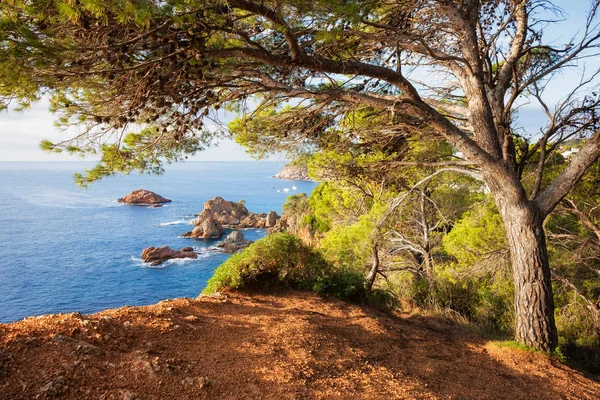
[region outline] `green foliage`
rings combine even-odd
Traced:
[[[360,203],[359,205],[360,198],[351,192],[333,183],[326,182],[318,185],[313,191],[308,201],[310,212],[306,217],[304,222],[314,230],[323,233],[329,231],[331,227],[359,213]]]
[[[437,299],[441,305],[453,309],[477,324],[488,334],[500,336],[510,336],[513,329],[514,315],[514,287],[508,257],[507,242],[503,225],[495,205],[491,199],[487,198],[483,202],[475,204],[470,210],[466,212],[443,239],[444,251],[457,262],[447,263],[438,273]]]
[[[490,198],[486,201],[476,205],[473,209],[465,213],[462,218],[458,221],[448,235],[444,237],[443,242],[445,251],[456,259],[460,267],[472,267],[491,257],[491,262],[500,262],[505,263],[501,256],[506,253],[507,245],[507,241],[505,232],[502,221],[494,203]]]
[[[289,164],[289,165],[299,167],[306,167],[310,161],[312,157],[312,154],[308,153],[302,153],[295,157]]]
[[[83,174],[75,173],[75,180],[77,184],[84,187],[95,181],[117,173],[126,174],[136,171],[141,173],[158,174],[163,172],[162,166],[164,162],[180,161],[186,157],[181,154],[192,154],[201,149],[201,144],[195,137],[182,138],[176,143],[170,143],[163,145],[157,145],[158,137],[161,135],[157,129],[148,128],[138,133],[130,133],[124,137],[121,146],[105,144],[100,147],[101,160],[96,166]],[[61,148],[45,140],[42,145],[43,149],[49,151],[57,151]],[[84,154],[89,151],[73,146],[68,146],[67,151],[79,154]]]
[[[333,268],[331,273],[326,274],[317,280],[312,287],[312,290],[318,293],[327,293],[332,294],[342,299],[357,300],[364,300],[366,294],[364,287],[364,279],[362,271],[343,267],[341,268]]]
[[[334,264],[358,270],[363,269],[371,261],[373,243],[377,242],[376,223],[381,214],[381,208],[374,208],[368,213],[360,217],[357,222],[347,225],[337,225],[333,227],[321,241],[319,246],[325,257]]]
[[[274,233],[252,244],[241,253],[234,255],[216,269],[203,293],[208,295],[224,289],[255,288],[263,288],[282,285],[294,288],[313,290],[320,293],[330,293],[345,299],[359,298],[363,292],[362,279],[361,275],[349,269],[335,269],[324,260],[320,253],[303,244],[301,240],[294,236],[286,233]]]
[[[548,354],[523,344],[512,340],[503,340],[499,341],[493,341],[490,343],[497,347],[514,349],[530,353],[534,353],[539,354],[546,355]],[[568,361],[564,355],[563,355],[560,347],[558,347],[552,352],[552,357],[563,363],[568,363]]]

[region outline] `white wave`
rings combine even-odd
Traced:
[[[283,191],[287,193],[288,192],[291,190],[288,188],[284,188]]]
[[[215,246],[212,246],[207,248],[205,247],[199,248],[195,250],[198,256],[198,259],[204,259],[212,256],[216,254],[220,253],[220,248],[219,248]]]
[[[292,186],[292,190],[297,190],[297,187],[296,186]]]
[[[179,219],[179,220],[164,222],[157,224],[159,226],[167,226],[174,225],[187,224],[192,225],[194,220],[192,219]]]
[[[136,266],[141,267],[151,268],[155,268],[158,266],[151,266],[150,263],[147,263],[143,261],[143,259],[136,257],[131,256],[130,260],[133,261]],[[158,267],[160,267],[159,265]]]
[[[152,265],[146,262],[142,259],[138,257],[132,256],[130,259],[136,266],[144,268],[156,268],[158,269],[167,267],[170,265],[182,265],[188,263],[198,262],[200,260],[205,259],[217,254],[221,254],[220,248],[214,246],[210,247],[194,247],[194,251],[197,255],[197,259],[189,258],[178,258],[167,260],[162,263],[158,265]]]
[[[188,258],[174,258],[176,259],[171,259],[166,261],[161,264],[166,266],[171,265],[181,265],[198,261],[198,259]]]

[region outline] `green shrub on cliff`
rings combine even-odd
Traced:
[[[293,235],[286,233],[274,233],[252,244],[241,253],[234,255],[218,267],[208,282],[203,294],[212,294],[223,289],[254,288],[266,288],[276,286],[284,286],[301,289],[313,290],[317,292],[334,294],[342,298],[353,298],[362,295],[362,275],[358,272],[346,270],[342,271],[333,269],[318,252],[305,245],[300,239]]]

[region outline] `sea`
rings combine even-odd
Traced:
[[[199,296],[215,268],[231,256],[213,248],[219,241],[183,238],[179,235],[192,229],[195,216],[202,211],[204,202],[216,196],[232,201],[244,200],[249,211],[258,213],[274,210],[280,214],[287,196],[303,192],[309,194],[315,186],[314,182],[281,180],[271,177],[283,167],[283,162],[192,162],[167,165],[163,175],[116,175],[92,184],[86,189],[75,186],[73,174],[94,167],[92,162],[0,162],[0,322],[6,323],[37,315],[74,312],[90,313],[113,307],[147,305],[169,298]],[[142,251],[145,247],[166,245],[176,249],[192,245],[199,254],[198,260],[171,260],[153,268],[140,259]],[[122,205],[115,200],[138,188],[151,190],[173,201],[160,208]],[[247,239],[256,240],[266,235],[265,229],[242,230]]]

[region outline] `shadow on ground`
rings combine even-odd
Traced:
[[[600,383],[538,354],[494,346],[479,337],[433,317],[386,314],[375,309],[322,298],[307,292],[288,291],[275,294],[232,294],[218,298],[178,299],[150,306],[109,310],[89,316],[74,314],[39,317],[0,326],[0,398],[23,399],[35,398],[172,399],[206,398],[233,399],[317,399],[500,399],[563,398],[600,399]]]

